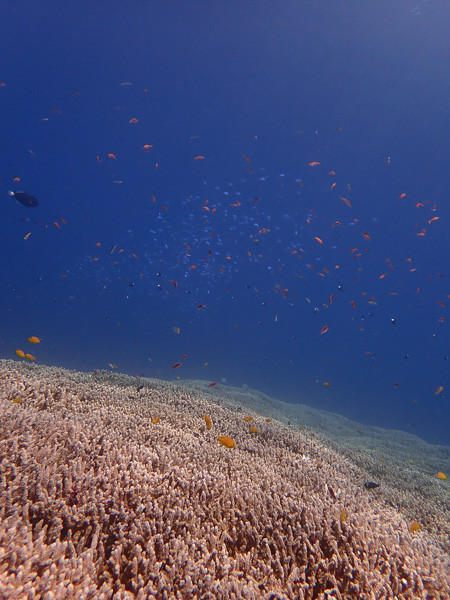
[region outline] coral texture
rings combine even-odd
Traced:
[[[19,599],[206,599],[308,599],[449,598],[450,561],[425,532],[410,533],[404,518],[363,487],[364,473],[342,456],[288,426],[253,415],[257,433],[251,434],[241,411],[204,392],[169,383],[118,376],[112,378],[2,361],[0,367],[0,598]],[[230,449],[217,442],[218,435],[229,436],[237,445]],[[206,426],[205,415],[211,416],[211,431]]]

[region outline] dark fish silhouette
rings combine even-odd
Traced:
[[[14,192],[9,190],[8,194],[16,199],[16,201],[26,207],[35,207],[39,205],[39,203],[36,198],[29,194],[22,191]]]
[[[368,482],[366,482],[363,484],[366,489],[374,489],[380,487],[380,484],[370,481]]]

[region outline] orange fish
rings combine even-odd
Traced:
[[[421,527],[420,523],[414,521],[414,522],[411,523],[408,528],[411,533],[413,533],[418,531],[422,528]]]
[[[176,363],[170,368],[175,369],[176,369],[182,366],[182,363],[178,362]]]
[[[152,424],[158,424],[160,420],[160,418],[159,417],[155,417],[151,420]]]
[[[225,436],[218,436],[218,441],[224,446],[228,448],[234,448],[236,445],[234,441],[234,440],[229,437]]]
[[[39,338],[35,336],[32,336],[28,338],[28,342],[35,344],[41,343]]]
[[[148,152],[150,148],[154,147],[153,146],[149,144],[146,144],[142,146],[143,149]]]
[[[244,421],[249,422],[253,420],[253,417],[251,416],[245,416],[244,419]]]
[[[256,434],[258,431],[257,427],[253,425],[249,427],[249,432],[253,434]]]
[[[36,357],[30,354],[26,353],[25,356],[26,359],[32,361],[36,360]]]
[[[15,352],[16,355],[21,358],[25,358],[25,353],[20,349],[16,349]]]
[[[329,330],[329,326],[325,326],[327,325],[323,326],[320,333],[321,335],[325,333]]]
[[[439,395],[444,389],[444,387],[443,386],[439,386],[434,392],[435,395]]]
[[[209,385],[209,387],[213,387],[217,385],[217,382],[211,382]]]
[[[136,118],[132,118],[129,122],[130,124],[135,123],[139,122],[138,121],[138,119]]]
[[[308,163],[310,167],[311,166],[312,167],[320,165],[320,162],[314,161]]]
[[[433,222],[438,220],[439,218],[440,217],[436,216],[432,218],[427,222],[430,224]]]
[[[346,198],[341,196],[340,198],[347,206],[352,207],[351,201]]]
[[[316,236],[315,235],[315,239],[318,243],[323,244],[323,240],[320,238]]]
[[[208,430],[211,430],[212,426],[212,422],[210,416],[206,415],[205,415],[205,422]]]
[[[203,160],[204,158],[204,156],[200,155],[199,155],[195,157],[194,156],[194,160]]]
[[[447,480],[447,476],[442,472],[438,472],[437,475],[438,479],[442,480],[443,481]]]

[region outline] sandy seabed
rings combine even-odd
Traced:
[[[0,362],[0,599],[42,599],[262,599],[450,599],[450,498],[448,481],[439,481],[437,471],[450,472],[450,448],[429,445],[413,435],[360,426],[344,418],[300,405],[288,405],[253,391],[218,385],[212,389],[203,381],[176,383],[97,371],[84,373],[5,360]],[[218,436],[229,436],[237,446],[229,449],[218,442]],[[362,484],[375,480],[381,487],[370,491]],[[419,531],[409,532],[412,522],[420,523]],[[211,430],[206,425],[205,414],[212,418]]]

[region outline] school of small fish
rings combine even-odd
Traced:
[[[145,133],[145,114],[119,109],[116,123],[131,133],[141,131],[142,137],[133,146],[134,155],[144,161],[154,178],[141,202],[141,214],[149,217],[148,235],[144,240],[129,228],[113,239],[107,233],[93,239],[88,252],[79,257],[78,269],[84,278],[102,282],[101,293],[111,291],[115,277],[125,285],[127,298],[152,292],[177,303],[178,314],[188,315],[184,321],[171,325],[174,339],[184,340],[186,327],[214,312],[214,298],[217,291],[233,297],[233,282],[251,270],[258,274],[261,286],[249,282],[244,288],[258,305],[266,306],[269,298],[298,312],[300,307],[316,318],[318,344],[332,344],[337,320],[347,319],[347,328],[357,328],[367,339],[366,357],[375,363],[376,354],[369,345],[377,340],[366,332],[373,312],[402,294],[403,280],[408,278],[416,283],[416,297],[405,300],[431,307],[436,328],[444,327],[450,294],[443,284],[445,274],[430,264],[430,273],[418,272],[415,259],[428,239],[440,239],[444,222],[438,203],[409,189],[407,181],[398,181],[390,196],[402,209],[411,239],[411,254],[396,253],[394,258],[382,249],[379,217],[361,217],[359,208],[364,200],[364,190],[358,190],[347,180],[344,167],[338,167],[330,156],[323,155],[317,145],[300,158],[296,175],[276,172],[258,160],[259,136],[253,135],[236,157],[236,175],[232,181],[211,181],[210,167],[215,160],[198,134],[191,135],[192,149],[188,161],[197,182],[196,191],[177,198],[164,196],[157,184],[158,177],[167,175],[169,167],[159,144]],[[131,178],[126,166],[127,156],[124,149],[100,145],[90,158],[99,180],[125,187]],[[63,216],[54,214],[47,222],[25,220],[26,225],[19,237],[29,246],[41,231],[53,231],[55,236],[61,236],[72,225]],[[206,368],[209,362],[198,356],[193,359],[190,347],[175,352],[165,368],[167,374],[188,364]],[[24,212],[34,207],[33,215],[45,204],[44,194],[38,193],[39,201],[27,191],[17,189],[8,193]],[[393,174],[396,157],[385,154],[378,166],[380,177]],[[445,396],[445,381],[430,380],[428,385],[430,398]],[[63,117],[64,109],[51,108],[48,115],[40,118],[42,124]],[[10,179],[11,187],[23,188],[27,175],[18,172]],[[125,99],[137,89],[130,80],[119,84]],[[17,347],[15,356],[33,362],[37,357]],[[278,326],[282,324],[281,312],[274,307],[269,319]],[[335,381],[321,381],[325,392],[331,395],[336,389]],[[82,102],[82,90],[74,89],[68,102]],[[352,271],[352,280],[339,281],[344,268]],[[401,309],[396,308],[389,321],[396,326]],[[391,381],[392,390],[402,388],[401,378]],[[119,365],[105,358],[105,365],[116,371]],[[33,335],[27,338],[30,344],[40,344],[40,339]],[[69,271],[58,275],[64,280],[74,276]],[[210,380],[209,387],[214,388],[221,379]],[[342,128],[336,127],[332,135],[341,136]],[[320,204],[312,198],[320,190]],[[352,284],[352,290],[347,296],[346,283]],[[238,328],[243,324],[234,322],[230,327]],[[148,95],[147,88],[136,93]],[[262,319],[257,326],[267,326]]]

